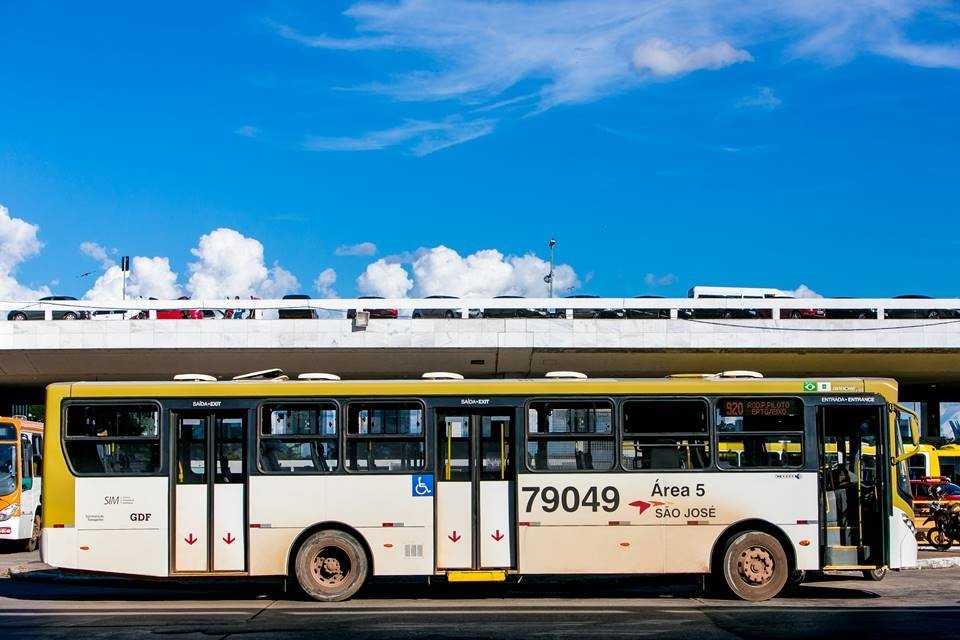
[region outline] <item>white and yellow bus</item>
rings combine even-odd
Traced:
[[[31,421],[22,416],[0,417],[0,542],[18,544],[28,551],[35,551],[41,532],[41,456],[44,424]]]
[[[50,492],[43,515],[42,557],[48,564],[66,569],[161,577],[279,576],[289,578],[318,601],[350,598],[370,576],[442,576],[451,581],[502,581],[511,576],[538,574],[707,574],[743,600],[764,600],[777,595],[792,576],[805,570],[832,569],[867,571],[913,567],[917,562],[907,468],[897,425],[896,382],[884,379],[760,379],[737,373],[652,379],[587,379],[569,371],[534,380],[463,380],[451,373],[422,380],[342,381],[325,374],[304,374],[301,379],[215,381],[204,375],[171,382],[84,382],[55,384],[48,387],[45,480]],[[843,452],[843,463],[827,464],[826,449]]]

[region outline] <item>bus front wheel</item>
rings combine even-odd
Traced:
[[[40,515],[35,515],[34,518],[30,537],[24,542],[24,551],[31,552],[36,550],[38,546],[41,533],[41,520]]]
[[[786,554],[780,542],[772,535],[757,531],[747,531],[737,535],[729,541],[722,562],[722,572],[725,583],[731,594],[738,598],[749,601],[763,601],[774,597],[781,592],[789,579],[790,569]]]
[[[863,575],[866,579],[874,581],[880,581],[884,579],[888,571],[888,567],[880,567],[870,570],[864,570]]]
[[[357,592],[366,580],[369,565],[366,553],[362,545],[352,536],[344,532],[333,530],[325,530],[313,534],[306,540],[297,553],[295,564],[295,571],[298,584],[307,595],[316,600],[330,602],[347,600]]]

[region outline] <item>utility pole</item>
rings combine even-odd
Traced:
[[[121,267],[123,275],[122,294],[122,299],[125,300],[125,291],[126,287],[127,273],[129,270],[129,256],[123,256],[121,259]]]
[[[549,241],[550,265],[549,273],[544,277],[544,281],[548,284],[548,289],[549,293],[548,297],[552,298],[553,296],[554,259],[554,248],[557,243],[555,239],[551,238]]]

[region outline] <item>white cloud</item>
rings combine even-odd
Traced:
[[[653,273],[647,273],[644,278],[645,284],[649,287],[653,287],[668,286],[674,284],[677,280],[677,276],[671,273],[660,276]]]
[[[628,91],[646,81],[671,79],[698,69],[715,70],[753,59],[749,51],[768,44],[784,48],[788,56],[818,59],[835,65],[864,54],[880,55],[918,66],[960,68],[960,42],[920,40],[917,25],[956,21],[949,2],[938,0],[797,0],[775,3],[763,0],[566,0],[547,2],[478,2],[474,0],[408,0],[370,1],[354,3],[344,14],[355,22],[354,35],[340,38],[323,35],[307,35],[292,26],[273,25],[280,36],[315,49],[353,51],[390,49],[416,52],[418,63],[392,75],[375,77],[359,88],[410,102],[460,101],[476,113],[509,105],[524,105],[523,114],[537,113],[558,105],[584,103]],[[370,150],[405,144],[420,155],[492,132],[497,121],[454,122],[408,119],[399,126],[354,137],[310,139],[308,149]],[[419,143],[432,135],[435,142]]]
[[[277,264],[268,269],[265,265],[263,245],[256,239],[246,237],[233,229],[220,228],[200,237],[199,246],[190,250],[199,260],[189,265],[190,276],[186,289],[193,298],[224,298],[238,295],[243,298],[253,295],[265,298],[278,298],[300,286],[295,277]]]
[[[353,245],[342,245],[337,247],[334,252],[336,256],[371,256],[377,254],[377,245],[371,242],[363,242]]]
[[[87,241],[80,244],[81,253],[88,256],[101,263],[106,268],[114,262],[109,257],[107,250],[102,246],[96,243]]]
[[[462,143],[487,134],[493,130],[496,121],[488,118],[465,120],[453,118],[444,121],[436,122],[409,120],[396,127],[384,130],[371,131],[357,137],[329,137],[315,136],[308,138],[303,147],[313,151],[372,151],[400,145],[406,146],[414,156],[424,156],[442,149]]]
[[[337,277],[336,271],[331,268],[327,268],[318,275],[314,282],[314,286],[323,298],[337,298],[337,292],[331,287],[335,284]]]
[[[726,42],[719,42],[706,46],[694,48],[669,42],[660,38],[651,38],[641,43],[634,49],[632,61],[635,68],[641,73],[648,72],[654,76],[665,77],[675,76],[699,70],[715,70],[742,62],[753,62],[753,57],[746,51],[737,49]]]
[[[18,218],[11,217],[7,208],[0,204],[0,299],[14,299],[18,300],[33,299],[51,294],[49,287],[43,286],[34,289],[20,284],[15,277],[15,271],[21,263],[37,255],[43,246],[38,237],[39,226]]]
[[[413,285],[406,270],[399,264],[386,262],[383,258],[369,265],[364,272],[357,279],[357,286],[362,293],[368,295],[377,295],[389,298],[404,298]]]
[[[773,90],[769,87],[761,87],[756,93],[743,97],[736,105],[741,108],[749,108],[751,107],[770,110],[776,109],[782,104],[782,100],[774,94]]]
[[[178,275],[170,267],[169,259],[165,257],[152,257],[136,256],[131,259],[130,269],[126,282],[126,299],[142,298],[175,299],[183,293],[177,282]],[[87,300],[102,302],[115,302],[122,299],[124,290],[123,284],[124,276],[119,265],[109,264],[102,275],[98,277],[93,286],[82,297]]]
[[[260,129],[254,126],[250,125],[244,125],[234,130],[234,134],[239,136],[253,139],[258,137],[261,133]]]
[[[543,277],[549,273],[549,263],[533,254],[522,256],[506,256],[494,249],[481,250],[464,257],[444,245],[427,249],[421,249],[413,260],[412,265],[417,295],[455,295],[461,297],[489,297],[506,294],[533,297],[546,297],[548,289]],[[570,265],[562,264],[554,267],[554,290],[557,295],[581,286],[576,274]]]
[[[786,292],[797,298],[823,298],[823,296],[810,288],[804,284],[800,284],[796,290]]]

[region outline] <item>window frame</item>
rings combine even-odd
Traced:
[[[368,398],[360,397],[345,399],[342,404],[341,451],[343,472],[347,474],[364,475],[399,475],[426,472],[432,469],[428,433],[430,429],[428,410],[423,398],[419,396],[394,398]],[[350,434],[350,419],[351,409],[356,406],[369,407],[376,405],[407,405],[419,407],[422,415],[421,422],[421,433],[417,435],[384,433],[374,434]],[[388,469],[350,469],[350,443],[355,442],[411,442],[419,441],[423,446],[423,459],[420,467],[394,470]]]
[[[69,399],[62,403],[60,439],[61,452],[73,477],[101,477],[105,478],[144,477],[166,477],[165,465],[168,454],[164,445],[165,424],[166,416],[160,400],[141,398],[105,399],[89,399]],[[69,424],[68,415],[71,408],[88,406],[153,406],[157,414],[157,432],[155,436],[74,436],[68,435]],[[88,442],[98,444],[129,443],[155,443],[158,451],[156,470],[145,473],[127,473],[123,474],[104,472],[100,473],[82,472],[77,471],[67,448],[68,442]]]
[[[293,397],[289,398],[276,398],[262,401],[256,405],[255,435],[256,445],[254,454],[257,472],[261,475],[286,477],[291,476],[301,477],[308,476],[326,476],[341,473],[344,468],[344,442],[343,435],[345,422],[344,413],[344,404],[337,399],[329,398],[314,398]],[[273,440],[290,442],[294,441],[309,442],[334,440],[337,445],[337,465],[335,469],[324,471],[320,470],[292,472],[284,471],[272,471],[264,469],[261,463],[261,445],[265,437],[268,441]],[[264,413],[269,405],[300,406],[315,406],[328,405],[333,407],[336,421],[336,433],[332,436],[301,434],[276,435],[263,433],[264,419]]]
[[[618,408],[618,400],[612,396],[600,395],[596,396],[540,396],[528,397],[523,404],[523,415],[521,421],[524,434],[522,453],[524,470],[531,473],[542,474],[572,473],[577,474],[602,473],[614,473],[618,471],[620,419]],[[566,404],[588,403],[595,404],[609,403],[611,424],[609,433],[584,432],[539,433],[530,431],[530,413],[533,404],[550,402]],[[614,463],[607,469],[538,469],[531,466],[529,452],[530,441],[555,442],[576,442],[585,440],[613,442]]]
[[[619,459],[619,469],[625,472],[633,474],[640,473],[698,473],[717,469],[717,455],[718,449],[713,437],[715,430],[714,403],[715,397],[709,397],[701,395],[652,395],[622,397],[620,403],[620,428],[618,434],[620,438]],[[685,437],[689,440],[699,435],[705,441],[709,457],[706,465],[698,468],[668,468],[630,469],[624,464],[623,447],[634,438],[654,437],[673,438]],[[626,417],[627,405],[633,402],[643,403],[656,402],[701,402],[705,408],[705,430],[701,432],[678,431],[672,432],[651,432],[640,434],[626,434]]]

